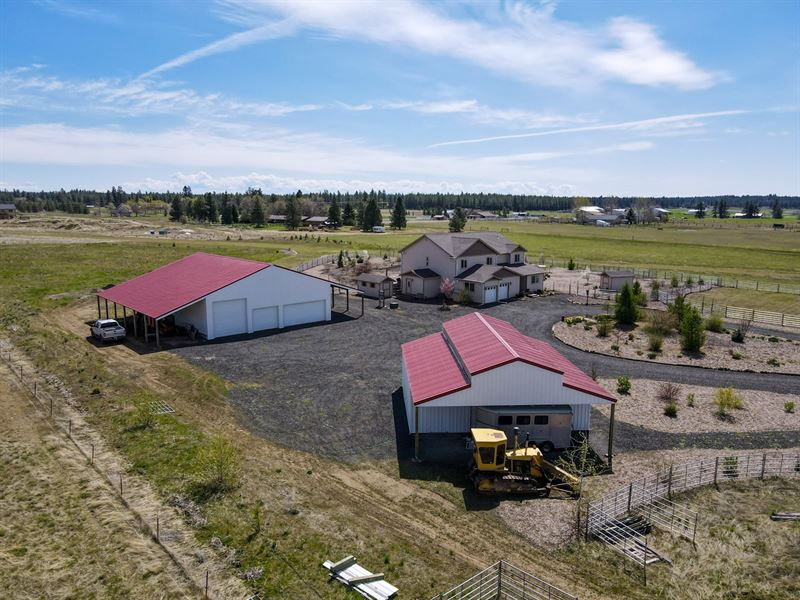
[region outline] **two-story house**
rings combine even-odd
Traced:
[[[530,292],[537,292],[543,289],[544,271],[537,266],[526,263],[525,248],[494,232],[473,232],[469,233],[443,233],[425,234],[401,250],[401,295],[420,298],[434,298],[440,296],[440,286],[443,279],[448,278],[455,283],[454,296],[459,297],[465,289],[471,301],[477,304],[489,304]]]

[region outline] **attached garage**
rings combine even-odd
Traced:
[[[525,336],[509,323],[480,313],[474,313],[445,322],[441,332],[402,345],[402,380],[404,401],[410,432],[414,434],[468,433],[471,427],[487,422],[487,415],[497,415],[495,426],[502,429],[510,425],[507,419],[516,419],[524,430],[528,426],[535,442],[562,448],[564,438],[560,431],[567,427],[570,437],[589,433],[592,404],[614,404],[615,397],[584,373],[546,342]],[[559,424],[559,428],[544,428],[545,421]],[[535,439],[544,432],[549,439]]]
[[[330,320],[331,302],[331,283],[315,277],[267,263],[203,253],[196,253],[131,280],[102,291],[98,295],[98,313],[101,300],[122,307],[133,311],[134,333],[140,321],[146,341],[153,334],[158,344],[158,335],[166,318],[176,326],[191,330],[210,340],[222,337]]]
[[[325,320],[326,300],[288,304],[283,306],[283,325],[285,327],[316,322],[321,320]]]
[[[484,304],[488,304],[497,302],[498,298],[498,288],[497,284],[488,284],[484,286]]]

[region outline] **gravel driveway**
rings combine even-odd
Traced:
[[[440,312],[435,305],[401,302],[399,310],[375,309],[376,301],[367,300],[365,316],[359,319],[335,313],[332,323],[290,329],[264,335],[240,336],[223,341],[176,349],[171,351],[233,382],[229,398],[244,424],[259,435],[288,446],[347,461],[390,458],[397,455],[395,414],[403,415],[391,398],[400,386],[401,343],[441,330],[441,322],[473,311],[459,306],[448,312]],[[510,321],[525,334],[547,340],[588,373],[594,364],[599,376],[614,377],[621,374],[684,383],[758,389],[787,393],[800,392],[800,377],[712,371],[697,368],[647,363],[584,353],[553,340],[550,326],[566,314],[598,311],[598,307],[575,306],[559,296],[519,300],[483,310],[488,314]],[[751,439],[747,435],[731,434],[712,437],[659,434],[657,447],[678,447],[685,443],[711,447],[749,447],[758,440],[759,448],[772,433],[759,433]],[[616,437],[619,450],[630,435],[633,448],[640,448],[651,432],[642,435],[621,423]],[[351,302],[351,314],[359,315],[361,302]],[[785,432],[774,439],[780,445],[790,442]],[[593,418],[602,432],[604,418],[598,413]],[[398,430],[406,429],[406,423],[398,423]],[[344,306],[337,300],[337,309]]]

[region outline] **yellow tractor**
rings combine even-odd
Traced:
[[[525,494],[547,496],[554,490],[574,496],[579,494],[579,479],[564,470],[545,460],[539,448],[526,437],[524,445],[520,446],[518,428],[514,427],[514,449],[507,449],[507,437],[503,431],[487,428],[472,428],[471,434],[475,449],[472,460],[470,477],[477,492],[483,494]]]

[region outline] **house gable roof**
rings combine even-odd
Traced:
[[[457,276],[456,279],[478,283],[482,283],[494,279],[499,279],[518,276],[518,274],[509,269],[504,266],[488,265],[475,265]]]
[[[415,269],[402,273],[401,272],[401,276],[409,276],[418,277],[423,279],[438,278],[441,276],[434,271],[428,268],[418,268],[420,269]]]
[[[521,362],[556,373],[561,375],[563,386],[613,402],[617,401],[612,395],[546,342],[526,336],[507,322],[477,312],[446,322],[443,327],[444,332],[425,337],[403,345],[402,349],[413,403],[418,405],[469,387],[473,376],[515,362]],[[437,376],[441,371],[442,379]]]
[[[153,318],[159,318],[197,301],[214,292],[271,266],[269,263],[198,252],[158,268],[150,272],[97,293],[99,297],[117,303]]]
[[[496,254],[506,254],[517,251],[526,252],[525,248],[515,243],[498,233],[494,232],[462,232],[460,233],[439,233],[425,234],[402,249],[402,252],[424,239],[428,239],[445,252],[449,257],[456,258],[465,254],[478,240]]]

